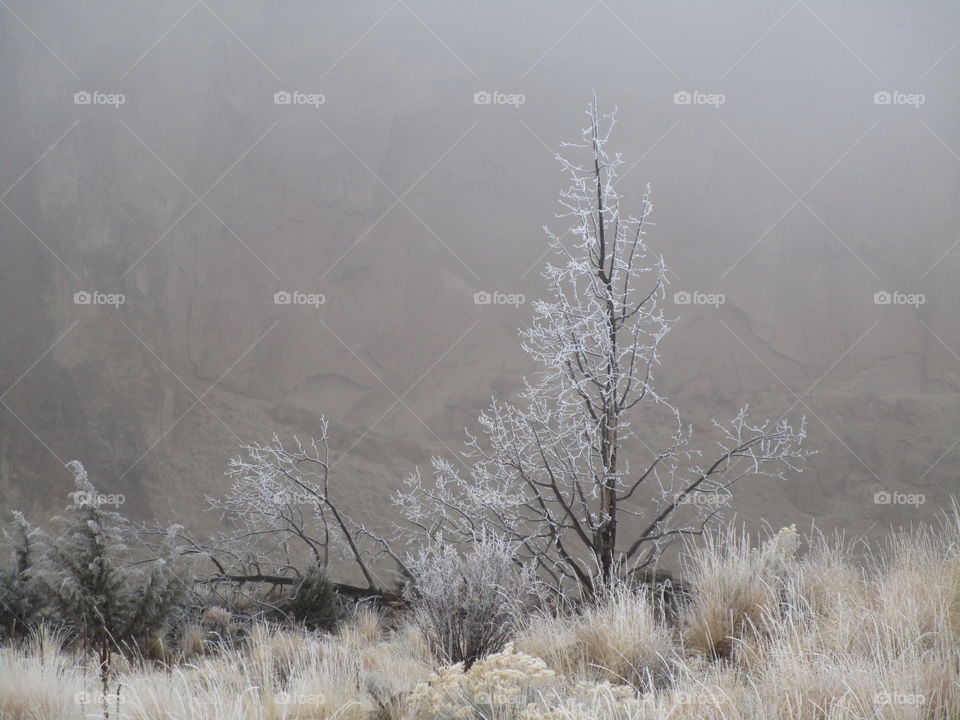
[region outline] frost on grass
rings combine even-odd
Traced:
[[[367,610],[348,620],[332,635],[258,626],[245,641],[174,663],[118,662],[113,679],[122,690],[109,712],[114,720],[293,720],[421,720],[462,718],[472,720],[792,720],[943,720],[960,717],[960,655],[960,521],[939,529],[902,533],[889,541],[883,551],[856,558],[844,543],[815,536],[803,539],[790,527],[757,544],[734,532],[719,534],[688,560],[688,574],[702,584],[678,626],[644,610],[643,596],[620,595],[591,610],[524,617],[503,648],[467,666],[436,661],[419,631],[405,623],[387,623]],[[39,720],[81,720],[98,716],[99,707],[76,703],[75,697],[97,696],[100,675],[57,637],[45,633],[23,644],[0,647],[0,718]],[[718,638],[728,642],[723,658],[712,648]],[[695,633],[711,643],[694,642]]]

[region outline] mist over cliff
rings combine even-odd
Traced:
[[[671,269],[667,306],[679,321],[665,341],[658,381],[710,448],[709,422],[749,403],[754,415],[806,414],[813,458],[788,484],[753,480],[739,488],[733,506],[743,518],[862,531],[934,517],[957,489],[960,419],[960,203],[960,7],[953,3],[824,3],[641,4],[626,2],[243,2],[84,3],[11,1],[0,10],[0,491],[1,506],[56,510],[72,486],[65,462],[80,458],[102,491],[125,494],[130,515],[211,525],[204,498],[224,491],[226,463],[243,441],[313,434],[322,414],[330,419],[334,482],[361,520],[387,523],[388,499],[405,474],[435,454],[453,455],[490,396],[510,397],[535,368],[520,348],[516,329],[530,320],[530,301],[543,292],[544,224],[563,233],[556,197],[564,182],[555,156],[562,140],[577,140],[594,90],[602,110],[619,109],[611,146],[623,153],[628,169],[618,184],[625,209],[638,208],[649,181],[654,208],[648,242]],[[635,427],[643,439],[665,430]]]

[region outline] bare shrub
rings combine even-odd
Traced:
[[[506,644],[520,614],[537,601],[536,585],[532,570],[515,562],[515,550],[503,540],[485,535],[463,552],[439,539],[427,545],[408,564],[413,573],[413,579],[408,585],[406,591],[412,605],[414,621],[438,658],[447,663],[464,663],[467,669],[479,658],[502,649]]]

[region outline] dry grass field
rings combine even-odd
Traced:
[[[732,530],[717,535],[687,557],[688,598],[672,613],[641,593],[616,589],[598,602],[566,613],[535,613],[523,619],[509,644],[500,652],[484,657],[469,668],[437,664],[422,636],[402,614],[387,619],[368,608],[355,609],[333,635],[255,625],[241,641],[231,645],[213,641],[232,619],[212,612],[205,625],[184,628],[176,651],[156,650],[159,659],[122,659],[106,689],[81,656],[64,649],[57,634],[42,630],[20,645],[0,649],[0,716],[5,720],[74,720],[109,717],[118,720],[322,720],[481,719],[512,720],[956,720],[960,715],[960,527],[956,519],[937,528],[896,534],[864,556],[838,540],[801,537],[788,527],[756,544]]]

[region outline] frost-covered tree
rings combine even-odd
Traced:
[[[0,630],[6,638],[21,636],[28,632],[38,619],[45,606],[44,594],[37,567],[42,551],[40,531],[30,525],[22,513],[14,511],[12,529],[3,531],[5,542],[10,552],[8,564],[0,567]]]
[[[321,418],[319,436],[307,444],[296,440],[287,448],[276,435],[267,443],[254,443],[241,448],[242,454],[231,460],[227,473],[233,482],[225,498],[209,498],[213,508],[220,511],[230,527],[229,531],[209,544],[203,552],[216,562],[221,577],[239,582],[254,581],[291,585],[300,573],[298,568],[305,565],[327,571],[333,558],[349,559],[363,577],[369,590],[376,591],[377,583],[360,546],[365,532],[334,500],[331,494],[327,419]]]
[[[127,521],[118,513],[106,510],[102,504],[103,495],[98,494],[81,463],[73,461],[68,466],[75,478],[74,502],[54,521],[60,533],[46,539],[41,571],[53,615],[66,629],[75,632],[81,646],[98,654],[102,672],[106,675],[112,653],[134,648],[160,630],[185,597],[188,583],[181,569],[174,563],[173,528],[167,541],[158,546],[159,552],[147,557],[140,557],[128,548],[126,541],[130,533]]]
[[[663,258],[650,250],[644,238],[652,208],[649,185],[635,216],[624,211],[615,185],[623,159],[607,149],[616,116],[598,114],[595,101],[587,109],[588,123],[580,142],[563,144],[588,162],[558,157],[571,185],[560,194],[561,217],[572,221],[568,234],[559,235],[545,228],[556,259],[545,266],[550,296],[533,303],[533,322],[521,331],[522,347],[541,367],[526,384],[517,402],[495,400],[479,419],[480,437],[468,433],[466,455],[473,462],[466,474],[450,459],[433,459],[434,481],[424,481],[418,471],[407,479],[408,488],[396,498],[401,510],[420,534],[441,535],[452,541],[472,541],[491,531],[520,547],[521,558],[533,561],[558,587],[574,582],[588,591],[628,570],[652,564],[672,539],[702,531],[707,521],[717,516],[729,497],[731,484],[747,474],[783,478],[804,460],[805,421],[753,422],[744,407],[727,425],[714,421],[719,449],[707,463],[689,446],[693,426],[685,425],[678,410],[655,388],[660,343],[673,324],[662,309],[668,273]],[[666,417],[669,440],[646,459],[626,454],[632,437],[649,445],[662,427]],[[624,536],[620,521],[632,517],[636,531]],[[697,510],[694,514],[676,512],[685,504]]]

